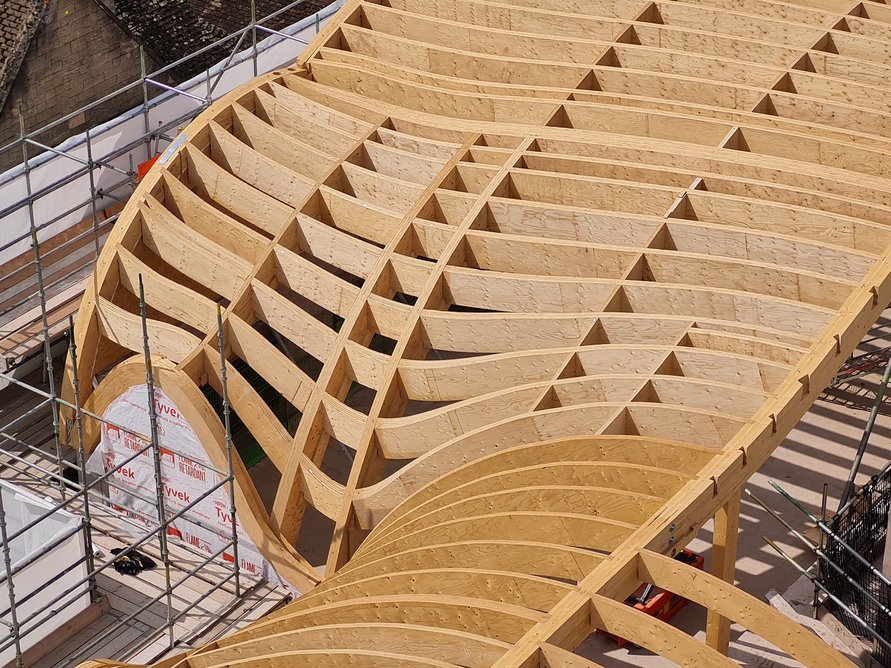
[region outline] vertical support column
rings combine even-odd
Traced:
[[[90,197],[95,253],[96,261],[101,251],[101,247],[97,203],[97,194],[96,181],[94,171],[95,165],[93,158],[90,130],[89,127],[85,132],[88,165],[87,166],[89,178],[91,199]],[[73,339],[73,328],[71,330]]]
[[[21,642],[21,635],[17,617],[16,598],[14,586],[13,566],[9,544],[5,510],[3,505],[2,492],[0,492],[0,541],[2,541],[2,552],[4,569],[6,574],[6,584],[10,607],[10,633],[14,642],[15,652],[15,668],[24,668]]]
[[[220,304],[217,304],[218,345],[220,357],[220,373],[225,434],[228,482],[229,510],[231,521],[231,541],[233,553],[233,569],[236,592],[236,597],[241,598],[240,563],[238,548],[238,541],[235,499],[235,489],[233,465],[233,444],[231,432],[231,425],[230,408],[228,396],[227,369],[225,350],[225,342]]]
[[[813,619],[819,618],[820,593],[820,587],[818,583],[822,582],[822,577],[823,559],[818,558],[816,564],[816,572],[817,582],[815,582],[813,604]],[[828,487],[828,483],[824,483],[823,486],[820,518],[825,521],[827,513]],[[822,554],[825,546],[825,535],[823,531],[819,531],[818,540],[818,547],[820,551],[817,555]]]
[[[44,356],[44,373],[50,397],[50,403],[52,412],[55,453],[59,476],[58,485],[61,498],[66,500],[66,490],[64,478],[64,466],[60,438],[60,415],[55,385],[55,374],[53,362],[49,323],[38,231],[34,210],[34,200],[31,179],[28,145],[28,135],[25,130],[24,112],[19,107],[20,134],[26,189],[28,214],[37,283],[42,325]]]
[[[256,0],[251,0],[250,10],[251,8],[251,22],[252,46],[253,74],[255,78],[258,76],[258,64],[257,60],[258,56],[257,44],[256,15]]]
[[[150,124],[148,85],[147,79],[148,75],[144,48],[140,45],[139,49],[140,65],[140,76],[142,95],[142,113],[144,122],[145,150],[146,152],[144,160],[148,160],[152,155],[151,141],[152,135]],[[134,182],[134,190],[135,188],[135,180]]]
[[[147,325],[146,305],[142,275],[139,274],[139,304],[143,338],[149,420],[156,489],[156,498],[159,524],[157,532],[164,569],[165,577],[165,594],[167,606],[167,616],[166,625],[168,632],[169,648],[173,649],[175,645],[170,563],[167,540],[167,532],[169,523],[165,507],[159,437],[157,421],[157,412],[155,398],[153,373]]]
[[[726,504],[716,512],[714,523],[711,573],[725,581],[732,583],[734,578],[739,526],[740,493],[736,492]],[[706,645],[726,655],[729,647],[730,620],[709,609],[707,621]]]
[[[72,381],[75,409],[75,418],[77,433],[77,460],[79,475],[80,491],[83,515],[83,531],[86,565],[88,572],[88,583],[91,601],[96,604],[100,599],[97,586],[94,557],[94,549],[92,541],[92,523],[86,465],[87,457],[84,445],[84,436],[83,413],[80,396],[80,386],[78,374],[77,347],[75,342],[73,316],[69,316],[69,328],[70,334],[69,350],[72,372]]]
[[[888,526],[885,543],[885,547],[881,572],[886,578],[891,579],[891,512],[889,512],[888,521]],[[822,531],[821,533],[821,540],[822,538]]]

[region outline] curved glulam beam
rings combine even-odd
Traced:
[[[142,353],[137,285],[144,282],[152,359],[215,458],[222,426],[200,391],[206,384],[221,391],[215,303],[220,303],[232,405],[282,476],[268,515],[243,469],[238,469],[239,515],[268,560],[306,596],[295,605],[177,665],[391,664],[468,665],[467,656],[502,667],[590,665],[569,652],[601,622],[678,662],[725,662],[695,641],[650,620],[646,629],[620,602],[646,577],[669,579],[718,615],[755,625],[746,596],[704,577],[705,588],[657,570],[659,556],[685,544],[770,455],[891,298],[891,143],[889,135],[891,11],[877,3],[853,7],[844,0],[495,0],[349,0],[294,66],[259,77],[212,105],[184,133],[182,144],[140,184],[105,246],[75,328],[82,400],[97,410],[142,378],[136,353],[93,388],[95,376],[123,352]],[[310,565],[297,550],[309,506],[334,522],[327,562]],[[844,665],[832,651],[789,631],[784,649],[811,665]],[[294,434],[274,417],[279,400],[301,414]],[[247,380],[260,377],[280,395],[268,404]],[[354,460],[347,475],[334,462],[344,451]],[[309,594],[322,565],[328,577]],[[87,427],[88,449],[97,441],[96,428]],[[72,394],[70,366],[63,393]]]
[[[694,571],[690,566],[656,553],[644,551],[640,555],[639,570],[642,579],[668,591],[675,593],[717,612],[747,627],[765,639],[786,650],[794,658],[806,665],[816,664],[821,661],[827,666],[845,666],[849,663],[838,654],[825,653],[822,647],[814,643],[812,634],[771,607],[758,600],[744,594],[731,585],[707,573]]]

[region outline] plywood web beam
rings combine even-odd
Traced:
[[[577,665],[566,654],[597,625],[642,623],[614,605],[657,568],[656,556],[678,549],[733,496],[788,432],[891,297],[889,278],[889,131],[891,12],[880,2],[679,1],[351,0],[295,65],[252,81],[211,107],[185,131],[185,143],[139,187],[106,246],[77,324],[82,389],[127,351],[142,352],[135,284],[145,282],[152,349],[195,418],[205,421],[209,449],[219,448],[220,423],[204,396],[220,390],[214,304],[222,304],[234,410],[282,476],[274,497],[261,501],[247,471],[239,471],[243,522],[286,578],[306,595],[274,626],[257,626],[249,650],[347,662],[352,647],[371,665],[407,661],[409,649],[426,648],[410,661],[449,665],[472,653],[488,665]],[[713,660],[713,652],[656,625],[657,652]],[[135,375],[119,365],[86,400],[98,411]],[[308,515],[330,531],[328,559],[307,560]],[[716,616],[735,620],[751,600],[735,593],[732,611],[703,598]],[[220,645],[195,665],[232,660]],[[336,612],[355,626],[327,629]],[[430,605],[450,621],[430,626]],[[274,399],[259,391],[258,378],[276,390]],[[262,633],[285,634],[279,646]]]

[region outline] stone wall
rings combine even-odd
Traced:
[[[26,129],[33,130],[74,111],[137,79],[140,73],[139,52],[137,43],[111,20],[93,0],[52,0],[44,22],[37,31],[0,115],[0,146],[5,146],[19,136],[19,108],[24,115]],[[141,102],[143,92],[138,88],[90,111],[37,138],[42,144],[53,145],[67,137],[109,119]],[[21,153],[17,151],[0,155],[0,171],[21,162]],[[156,65],[149,60],[147,67],[154,70]]]

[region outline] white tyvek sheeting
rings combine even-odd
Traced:
[[[161,493],[168,517],[183,509],[220,482],[221,477],[212,469],[210,459],[194,431],[173,403],[162,390],[155,388],[155,397],[159,445],[161,449]],[[231,535],[230,503],[227,491],[228,485],[222,485],[188,511],[187,515],[216,530],[210,530],[186,519],[175,519],[167,533],[209,554],[214,554],[224,546]],[[151,448],[110,475],[109,496],[122,512],[135,511],[152,518],[158,518],[154,459]],[[100,444],[90,457],[87,466],[89,472],[103,473],[114,468],[146,446],[145,442],[108,424],[103,424]],[[111,403],[103,414],[105,419],[140,434],[150,434],[150,422],[147,404],[147,385],[137,385],[130,388]],[[239,524],[237,528],[239,561],[242,570],[278,582],[282,581]],[[223,560],[231,562],[233,558],[231,547],[226,549]],[[130,512],[129,516],[144,523],[137,514]]]

